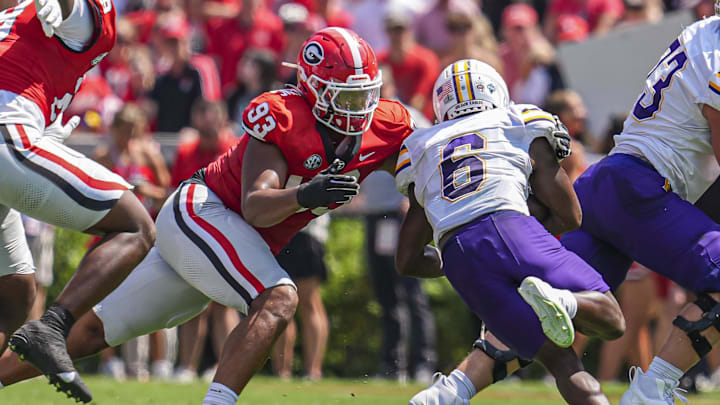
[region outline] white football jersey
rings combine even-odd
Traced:
[[[615,136],[616,147],[610,153],[625,153],[639,156],[649,161],[660,174],[667,179],[673,191],[690,202],[695,202],[720,174],[720,170],[713,152],[709,124],[702,114],[703,103],[720,111],[720,17],[710,17],[695,23],[683,30],[679,37],[673,42],[647,77],[645,87],[626,120],[621,134]]]
[[[528,215],[527,198],[529,190],[528,180],[532,170],[531,160],[528,153],[530,145],[536,137],[549,137],[549,130],[556,127],[555,121],[550,114],[532,105],[512,105],[507,108],[491,110],[448,121],[430,128],[416,130],[403,142],[395,171],[397,189],[407,195],[408,185],[415,183],[414,194],[419,204],[423,206],[429,222],[433,228],[434,237],[436,244],[444,233],[482,215],[501,210],[512,210]]]

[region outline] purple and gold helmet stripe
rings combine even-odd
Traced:
[[[460,81],[460,77],[458,73],[458,68],[459,62],[457,62],[453,64],[454,89],[458,102],[462,102],[465,101],[461,90]]]
[[[465,63],[465,79],[468,91],[468,95],[469,95],[471,100],[475,99],[470,73],[469,61],[466,60]]]

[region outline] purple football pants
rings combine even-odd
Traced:
[[[484,321],[488,329],[523,358],[532,359],[546,340],[538,317],[518,293],[517,288],[526,276],[535,276],[546,281],[554,287],[576,291],[592,290],[606,293],[609,288],[600,275],[575,254],[565,249],[536,219],[514,211],[499,211],[476,219],[455,232],[445,243],[442,250],[443,272],[471,310]]]
[[[562,244],[582,258],[600,273],[611,288],[616,289],[624,279],[633,260],[674,281],[681,286],[694,292],[720,291],[720,226],[689,202],[664,188],[665,180],[650,164],[639,158],[624,154],[615,154],[607,157],[589,168],[575,183],[575,189],[582,207],[583,219],[581,228],[562,237]]]

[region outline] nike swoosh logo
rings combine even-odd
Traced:
[[[361,162],[365,160],[374,154],[376,152],[371,152],[365,155],[361,154],[359,156],[359,161],[361,161]]]

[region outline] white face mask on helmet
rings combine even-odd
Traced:
[[[504,80],[496,70],[486,63],[472,59],[466,59],[455,62],[444,69],[436,81],[433,90],[433,107],[437,121],[442,122],[453,119],[466,114],[507,107],[510,103],[509,94]]]
[[[720,16],[720,0],[715,0],[714,9],[715,14],[716,16]]]

